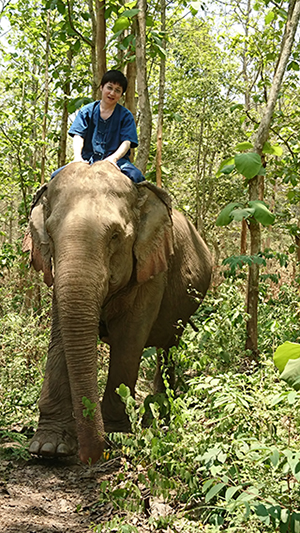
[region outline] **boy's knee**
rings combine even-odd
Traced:
[[[131,163],[127,162],[125,163],[118,166],[120,166],[120,170],[135,183],[141,182],[146,180],[140,170]]]
[[[143,175],[140,170],[135,167],[130,177],[134,183],[138,183],[144,181],[145,181],[145,179]]]

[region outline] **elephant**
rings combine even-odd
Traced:
[[[37,429],[29,445],[29,453],[38,455],[56,457],[78,454],[83,463],[94,463],[101,458],[104,448],[104,432],[122,432],[131,430],[123,404],[116,392],[121,383],[127,384],[133,396],[143,349],[150,346],[161,348],[165,354],[173,346],[177,346],[182,332],[190,317],[197,309],[209,286],[212,266],[208,248],[192,224],[178,211],[172,210],[170,198],[166,191],[148,182],[135,184],[110,162],[101,161],[89,166],[82,162],[70,163],[54,178],[39,190],[33,202],[25,248],[31,252],[31,263],[37,271],[43,270],[45,283],[53,288],[51,335],[45,372],[39,404],[39,421]],[[110,360],[106,388],[100,405],[97,383],[97,347],[98,335],[110,348]],[[83,396],[96,405],[92,416],[84,416]],[[160,390],[163,382],[158,364],[155,379],[156,390]]]

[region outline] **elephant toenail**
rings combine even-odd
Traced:
[[[46,456],[51,456],[55,455],[55,447],[52,443],[48,442],[43,445],[40,450],[40,454]]]
[[[61,456],[67,456],[71,454],[69,449],[66,444],[62,443],[60,444],[59,444],[56,451],[56,455]]]
[[[33,454],[37,454],[39,453],[40,443],[37,441],[32,441],[29,446],[29,453]]]

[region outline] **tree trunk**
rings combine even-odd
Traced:
[[[271,121],[277,100],[284,74],[294,41],[300,15],[300,0],[292,0],[289,4],[288,16],[282,41],[281,51],[269,95],[268,100],[264,114],[258,128],[254,145],[254,151],[261,155],[264,144],[267,140]],[[258,355],[257,332],[257,311],[259,284],[259,266],[253,263],[249,268],[247,303],[247,311],[250,317],[247,323],[247,331],[246,348],[252,351],[253,358],[257,360]],[[261,236],[260,225],[255,221],[250,221],[251,250],[251,254],[256,255],[260,251],[261,245]],[[255,176],[249,183],[249,200],[258,200],[261,187],[261,181],[259,176]]]
[[[246,350],[250,350],[252,354],[252,359],[257,361],[258,357],[258,348],[257,317],[259,286],[259,264],[252,263],[249,268],[248,281],[247,304],[247,312],[249,315],[247,326]],[[250,254],[256,257],[261,250],[261,232],[260,225],[257,221],[250,219],[249,227],[250,233]],[[249,200],[257,200],[259,196],[259,182],[258,177],[251,179],[249,186]]]
[[[95,0],[96,12],[96,48],[97,68],[96,77],[97,81],[96,94],[96,99],[100,99],[100,86],[101,80],[107,69],[106,62],[106,30],[105,7],[105,0],[101,1]]]
[[[156,164],[156,183],[158,187],[162,187],[162,174],[161,170],[162,162],[162,151],[163,129],[163,110],[164,102],[165,80],[165,57],[161,57],[160,64],[159,94],[158,110],[157,127],[157,141]],[[164,36],[166,25],[166,4],[165,0],[161,0],[161,30]],[[163,37],[162,43],[162,47],[165,51],[166,47],[166,42]]]
[[[247,251],[247,232],[248,228],[247,223],[245,219],[243,219],[242,222],[241,239],[240,254],[242,255],[246,255]]]
[[[128,84],[125,96],[125,107],[129,109],[133,115],[135,121],[136,123],[136,113],[137,115],[136,104],[135,88],[136,86],[136,59],[127,63],[126,70],[126,75],[128,82]],[[133,163],[135,155],[135,150],[131,148],[130,159]]]
[[[147,5],[146,0],[138,0],[137,5],[139,12],[137,16],[136,47],[137,80],[137,87],[139,100],[140,128],[138,153],[135,164],[140,169],[143,174],[145,174],[149,155],[151,138],[152,124],[151,110],[147,82],[146,48],[146,11]]]
[[[128,82],[128,84],[125,96],[125,107],[130,110],[133,115],[136,123],[136,77],[137,75],[136,62],[135,58],[133,61],[129,61],[126,66],[126,75]],[[135,50],[134,51],[130,45],[129,56],[134,56]],[[132,30],[134,33],[135,23]]]
[[[69,117],[68,108],[69,99],[71,92],[71,86],[70,82],[71,70],[72,64],[73,52],[71,48],[69,48],[67,56],[68,60],[68,72],[66,80],[63,86],[64,96],[62,118],[61,125],[61,129],[60,142],[58,156],[58,168],[66,164],[66,154],[67,142],[68,120],[68,115]]]
[[[44,112],[42,128],[42,147],[41,170],[41,185],[43,185],[45,181],[45,175],[46,153],[46,145],[47,123],[47,118],[49,103],[49,74],[48,70],[49,64],[50,37],[50,10],[48,10],[47,15],[46,45],[45,62],[45,91]]]
[[[97,100],[99,87],[99,83],[97,61],[96,45],[97,39],[97,24],[96,17],[94,9],[94,0],[89,0],[88,2],[90,18],[91,18],[92,33],[92,37],[90,45],[91,45],[91,63],[93,76],[92,83],[92,99]]]

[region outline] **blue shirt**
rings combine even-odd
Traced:
[[[81,108],[69,130],[69,136],[78,135],[84,139],[84,143],[82,151],[82,158],[86,161],[103,159],[114,153],[125,140],[130,141],[132,149],[138,145],[136,126],[133,115],[127,108],[117,104],[111,116],[105,120],[102,119],[100,113],[100,100],[86,105]],[[129,160],[130,150],[128,150],[127,154],[123,157]]]

